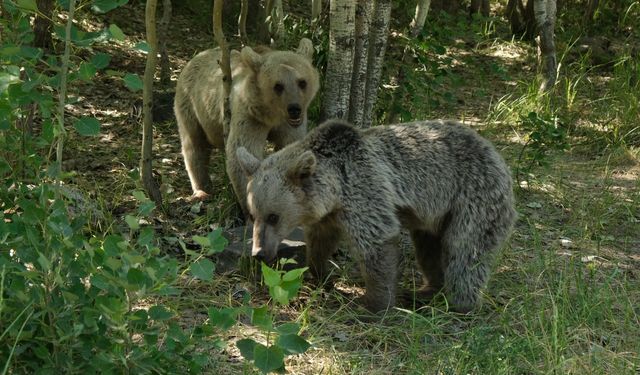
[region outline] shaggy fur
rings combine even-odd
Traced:
[[[246,46],[241,52],[231,51],[232,85],[231,100],[231,123],[229,129],[223,129],[223,108],[224,96],[222,73],[218,63],[222,55],[218,48],[202,52],[194,57],[183,69],[177,83],[174,109],[179,129],[183,155],[195,198],[204,199],[212,192],[208,173],[209,158],[212,148],[226,148],[226,166],[228,174],[241,206],[246,210],[246,177],[237,163],[235,150],[239,147],[244,147],[257,157],[262,158],[267,141],[272,141],[277,149],[303,137],[307,131],[307,109],[319,87],[318,71],[310,64],[314,49],[309,39],[301,39],[297,52],[283,51],[273,51],[266,48],[254,50]]]
[[[297,226],[304,225],[310,270],[318,277],[325,278],[327,270],[327,260],[335,250],[341,238],[347,238],[361,264],[366,286],[364,301],[371,310],[377,311],[389,308],[395,304],[399,254],[398,243],[401,227],[409,229],[415,247],[416,257],[425,279],[426,288],[437,291],[443,288],[450,304],[458,311],[467,312],[479,304],[481,290],[487,283],[495,254],[510,232],[516,217],[509,169],[494,147],[474,131],[454,121],[427,121],[358,130],[343,122],[334,120],[321,125],[303,139],[288,146],[261,162],[243,148],[237,150],[240,163],[251,178],[248,184],[248,205],[254,222],[253,255],[270,262],[276,255],[278,243]]]

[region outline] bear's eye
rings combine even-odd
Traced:
[[[279,96],[284,90],[284,86],[280,83],[276,83],[274,86],[274,90]]]
[[[306,80],[299,80],[298,83],[299,88],[304,90],[306,88],[307,84]]]
[[[266,220],[267,224],[271,225],[273,226],[277,224],[279,220],[279,216],[275,214],[271,214],[267,216]]]

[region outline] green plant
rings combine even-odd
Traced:
[[[518,164],[516,174],[516,179],[520,182],[520,173],[529,171],[534,165],[548,165],[547,155],[552,151],[564,150],[568,148],[568,140],[566,127],[560,123],[558,118],[554,116],[547,116],[541,115],[536,112],[531,112],[526,116],[520,115],[520,126],[527,132],[526,143],[522,146],[520,154],[518,158]]]

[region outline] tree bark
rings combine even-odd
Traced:
[[[222,23],[222,11],[224,0],[214,0],[213,22],[214,28],[214,37],[222,53],[221,61],[219,62],[223,75],[223,87],[225,98],[223,108],[224,117],[223,126],[223,132],[225,141],[229,131],[231,116],[230,98],[231,86],[230,52],[223,32]]]
[[[248,40],[247,35],[246,27],[246,23],[248,12],[248,0],[241,0],[241,8],[240,15],[238,21],[238,30],[241,42],[243,46],[247,45]]]
[[[51,36],[52,32],[52,21],[54,4],[54,0],[37,0],[36,4],[38,10],[34,22],[34,33],[35,35],[34,46],[46,50],[50,50],[52,46],[52,40]]]
[[[392,0],[376,0],[374,14],[370,27],[370,36],[367,69],[366,92],[365,97],[364,112],[362,126],[366,128],[372,126],[373,110],[377,97],[387,43],[391,13]]]
[[[366,91],[366,82],[368,63],[369,39],[370,39],[369,30],[374,8],[374,2],[369,0],[357,0],[355,19],[355,43],[351,89],[348,120],[356,126],[362,126],[362,122],[364,113],[364,107]]]
[[[489,0],[471,0],[471,3],[469,8],[470,14],[471,15],[480,13],[483,17],[488,17],[490,12],[490,4]]]
[[[410,24],[410,35],[414,38],[418,36],[424,27],[430,6],[432,0],[418,0],[417,2],[415,14]]]
[[[557,64],[554,37],[554,31],[556,19],[556,0],[534,0],[534,7],[535,17],[539,31],[538,47],[539,49],[539,61],[545,78],[540,88],[540,91],[546,92],[552,89],[555,84],[557,73]]]
[[[311,19],[312,23],[317,23],[321,15],[322,9],[322,0],[313,0],[311,1],[312,5]]]
[[[158,42],[159,46],[160,62],[160,82],[162,86],[168,86],[171,79],[170,63],[167,51],[168,30],[172,14],[172,7],[171,0],[163,0],[163,11],[161,19],[159,23],[159,28],[160,30]]]
[[[157,0],[147,0],[145,11],[146,35],[149,51],[146,62],[144,75],[143,96],[143,135],[140,168],[141,172],[142,184],[149,197],[159,206],[162,204],[162,196],[157,182],[153,177],[152,161],[153,129],[152,102],[153,104],[153,86],[154,76],[157,64],[157,58],[158,44],[156,32],[156,16]]]
[[[355,41],[355,14],[356,4],[355,0],[330,0],[330,20],[329,45],[327,69],[325,77],[325,89],[321,115],[321,119],[338,118],[347,118],[349,111],[349,97],[351,89]]]

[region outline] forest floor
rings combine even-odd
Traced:
[[[423,66],[417,62],[412,80],[427,79],[434,91],[418,93],[412,100],[424,100],[424,106],[413,104],[415,118],[452,118],[462,120],[493,141],[517,175],[516,192],[519,220],[487,290],[483,307],[471,315],[449,313],[442,303],[392,311],[378,322],[362,321],[353,300],[361,291],[361,281],[352,262],[339,262],[337,287],[329,293],[304,286],[298,299],[278,313],[278,319],[299,321],[313,347],[305,354],[287,358],[287,369],[295,374],[481,373],[639,373],[640,361],[640,145],[611,144],[607,121],[615,94],[607,84],[614,79],[614,68],[573,70],[569,57],[564,62],[567,76],[560,99],[567,111],[558,116],[572,125],[568,148],[547,151],[545,165],[528,167],[521,162],[528,131],[517,123],[530,111],[544,111],[535,94],[535,50],[529,43],[510,40],[504,21],[494,29],[457,25],[445,39],[446,52],[436,55],[449,69],[444,78],[420,73]],[[79,88],[77,105],[67,107],[76,115],[93,115],[102,121],[101,135],[92,139],[72,137],[67,146],[64,169],[79,171],[71,182],[92,196],[113,224],[125,226],[122,217],[136,206],[130,193],[138,184],[131,174],[138,166],[141,135],[141,92],[130,92],[117,77],[100,74],[94,85]],[[192,235],[204,235],[214,227],[232,225],[231,192],[223,174],[222,157],[216,153],[212,173],[219,195],[210,203],[202,205],[189,202],[190,188],[180,152],[180,142],[169,101],[156,107],[164,119],[155,123],[154,166],[161,178],[164,203],[154,222],[165,252],[179,256],[182,251],[173,239],[179,238],[190,244]],[[169,304],[175,307],[182,325],[206,319],[208,306],[234,303],[234,291],[248,289],[256,305],[269,297],[253,279],[238,272],[220,275],[211,283],[185,279],[185,293]],[[125,42],[109,45],[112,67],[142,75],[146,56],[131,47],[145,38],[141,5],[127,5],[107,15],[128,35]],[[175,14],[168,39],[173,85],[181,69],[196,52],[213,46],[212,36],[192,22],[185,12]],[[240,323],[226,333],[228,346],[221,350],[211,348],[210,374],[253,373],[233,344],[237,338],[261,336],[251,325]],[[412,262],[405,262],[403,285],[411,289],[418,273]],[[392,35],[389,54],[394,61],[403,52],[402,36]],[[395,84],[388,76],[380,97],[387,100]],[[96,20],[94,27],[103,27],[109,20]],[[426,30],[440,28],[442,24],[430,24]],[[559,42],[560,53],[566,46]]]

